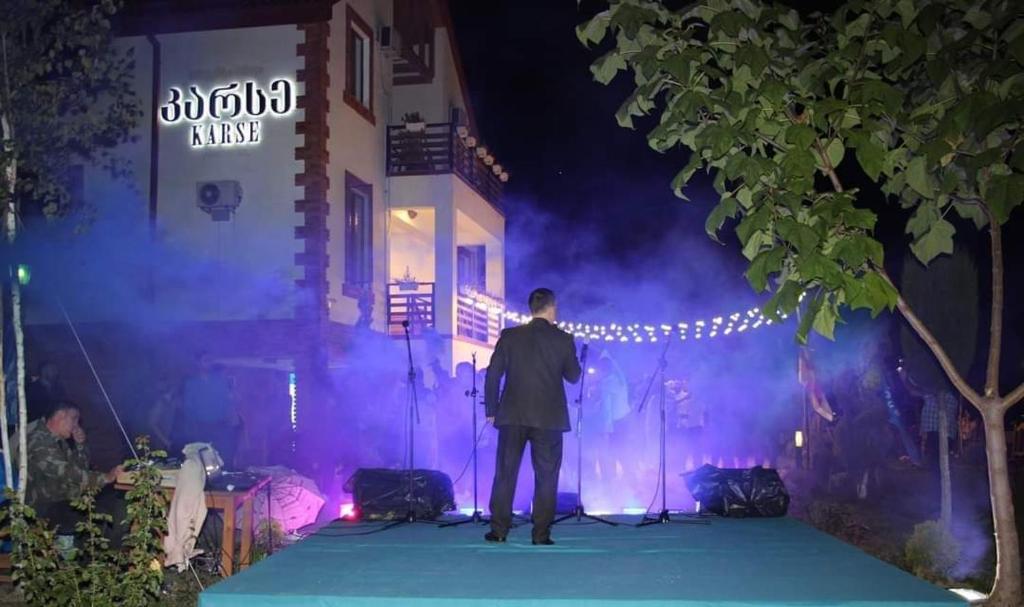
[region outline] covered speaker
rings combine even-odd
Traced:
[[[746,469],[722,469],[706,464],[697,470],[684,474],[684,480],[693,498],[700,502],[702,511],[729,517],[780,517],[786,515],[790,501],[790,496],[776,470],[757,467]]]
[[[355,507],[363,520],[391,520],[403,518],[408,510],[409,474],[406,470],[360,468],[345,483],[344,490],[352,494]],[[449,476],[439,471],[422,469],[412,470],[413,488],[411,506],[418,519],[434,520],[446,512],[455,509],[453,486]]]

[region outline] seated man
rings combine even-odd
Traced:
[[[96,497],[95,512],[112,515],[115,523],[112,529],[105,529],[106,535],[113,545],[119,545],[123,534],[122,523],[125,511],[124,502],[109,485],[114,482],[122,467],[118,466],[106,473],[89,470],[86,436],[80,425],[80,410],[76,405],[63,400],[54,404],[46,417],[29,423],[27,430],[27,454],[28,474],[26,490],[26,503],[35,509],[38,517],[58,527],[61,533],[74,534],[76,524],[84,519],[84,513],[71,506],[71,502],[80,497],[87,488],[102,489]],[[73,439],[74,446],[69,445],[68,439]]]

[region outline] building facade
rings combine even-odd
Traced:
[[[129,3],[120,17],[118,43],[134,53],[136,93],[146,108],[133,141],[117,151],[133,162],[128,179],[112,179],[98,168],[85,168],[82,184],[84,200],[135,200],[156,248],[173,252],[178,274],[157,268],[147,292],[154,327],[163,327],[162,338],[188,352],[203,350],[255,386],[289,386],[279,378],[287,374],[299,400],[318,401],[332,370],[350,364],[353,342],[364,332],[401,339],[407,321],[416,356],[425,369],[435,359],[446,373],[473,355],[484,367],[501,327],[505,284],[502,186],[509,176],[479,139],[446,3],[442,0],[257,0],[152,0]],[[109,305],[78,306],[75,319],[88,331],[113,336],[120,318]],[[58,320],[39,313],[31,318],[43,358],[57,357],[46,334],[60,332]],[[152,348],[141,339],[119,349],[123,357]],[[123,373],[115,359],[107,365],[110,375]],[[188,363],[153,361],[156,366]],[[272,381],[261,370],[276,374]]]

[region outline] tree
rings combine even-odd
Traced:
[[[1024,144],[1021,127],[1024,98],[1024,17],[1012,0],[851,0],[833,13],[802,16],[789,8],[746,0],[703,0],[676,12],[649,0],[613,0],[608,8],[577,28],[583,44],[600,44],[611,34],[610,49],[591,66],[596,80],[607,84],[621,71],[632,72],[635,88],[616,114],[620,125],[632,128],[634,117],[660,112],[660,122],[647,136],[654,150],[688,149],[690,158],[671,184],[678,195],[699,169],[710,170],[720,199],[707,218],[706,229],[714,239],[728,217],[738,220],[735,230],[750,265],[745,276],[756,291],[773,291],[764,312],[773,317],[803,309],[796,337],[804,342],[812,329],[830,339],[842,308],[897,309],[934,356],[954,387],[983,415],[997,550],[997,575],[989,603],[1014,606],[1021,603],[1021,561],[1009,483],[1004,421],[1007,408],[1024,398],[1024,384],[1005,394],[1000,392],[999,375],[1004,304],[1002,230],[1024,195]],[[952,251],[957,228],[948,215],[954,212],[988,233],[992,256],[992,311],[985,386],[976,391],[956,368],[948,354],[902,296],[884,267],[883,246],[873,235],[877,214],[864,206],[865,195],[848,185],[848,166],[880,186],[888,201],[913,212],[906,226],[913,254],[924,264]]]
[[[142,112],[132,87],[133,57],[114,46],[110,20],[120,6],[119,0],[96,0],[70,3],[63,0],[7,0],[0,4],[0,205],[8,250],[13,247],[18,229],[18,217],[27,204],[37,205],[48,218],[66,215],[73,206],[68,186],[71,168],[76,164],[95,164],[106,168],[116,175],[123,174],[125,168],[112,153],[113,147],[127,140]],[[6,266],[12,295],[10,303],[16,344],[19,459],[19,498],[23,500],[26,475],[24,357],[21,324],[21,289],[12,263]],[[1,432],[8,488],[12,480],[7,434]],[[6,402],[0,409],[0,426],[7,428]]]

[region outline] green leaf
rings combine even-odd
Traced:
[[[931,229],[932,225],[941,218],[941,214],[936,206],[933,202],[924,202],[918,206],[907,223],[906,230],[915,240]]]
[[[791,217],[787,217],[779,220],[776,224],[776,230],[780,237],[794,245],[799,252],[803,253],[811,251],[815,249],[820,241],[818,234],[810,227],[797,221]]]
[[[1009,44],[1007,49],[1009,53],[1016,61],[1019,65],[1024,66],[1024,35],[1020,35],[1013,39]]]
[[[953,237],[956,231],[954,226],[943,218],[933,223],[928,231],[910,245],[912,252],[923,264],[927,265],[936,257],[942,254],[953,254]]]
[[[795,147],[800,148],[809,149],[817,138],[817,134],[815,130],[809,126],[801,124],[794,124],[787,128],[786,133],[786,141]]]
[[[585,47],[591,44],[598,44],[604,39],[609,24],[608,11],[603,11],[585,23],[577,26],[576,33],[579,40]]]
[[[838,308],[833,302],[829,301],[819,307],[813,318],[813,328],[816,332],[834,342],[834,328],[838,319]]]
[[[770,63],[770,59],[767,53],[761,48],[753,44],[746,44],[738,49],[735,54],[735,60],[738,65],[746,65],[750,70],[751,76],[755,78],[759,77]]]
[[[759,253],[752,261],[745,275],[754,290],[759,293],[763,292],[767,286],[767,281],[769,276],[780,271],[786,254],[785,247],[776,247]]]
[[[996,223],[1001,226],[1006,223],[1014,209],[1024,201],[1024,175],[1018,174],[992,175],[987,182],[982,182],[982,195],[990,210]]]
[[[796,31],[799,29],[800,21],[797,11],[790,9],[780,14],[778,18],[779,23],[791,31]]]
[[[865,135],[855,140],[855,154],[859,164],[865,172],[873,181],[877,181],[880,175],[884,165],[886,154],[885,150],[882,145],[869,135]]]
[[[738,201],[732,197],[724,197],[720,201],[714,208],[707,218],[705,225],[705,230],[710,237],[717,242],[721,243],[717,234],[726,219],[735,217],[739,210]]]
[[[695,152],[690,154],[690,158],[687,164],[677,174],[672,181],[671,186],[674,193],[677,197],[688,200],[683,191],[684,187],[695,172],[702,166],[703,162],[698,153]]]
[[[863,300],[872,311],[872,315],[876,316],[887,308],[891,311],[896,305],[899,294],[886,279],[876,272],[872,271],[864,274],[861,282],[863,286]]]
[[[981,206],[977,204],[958,202],[953,203],[954,208],[961,217],[972,221],[978,229],[984,228],[988,223],[988,218]]]
[[[821,291],[809,301],[801,317],[796,336],[797,341],[802,345],[806,345],[808,340],[808,336],[812,327],[814,320],[824,301]]]
[[[602,84],[608,84],[615,77],[619,70],[626,70],[627,64],[617,49],[609,52],[594,62],[590,68],[595,80]]]
[[[991,13],[982,10],[976,6],[972,6],[966,13],[963,20],[972,25],[976,29],[982,30],[989,26],[992,21],[992,17]]]
[[[912,0],[901,0],[896,4],[895,9],[900,16],[904,28],[909,28],[913,22],[917,15],[916,3]]]
[[[774,242],[771,234],[765,230],[757,231],[750,235],[743,248],[743,254],[747,259],[752,260],[763,250],[767,247],[772,246]]]
[[[833,138],[830,142],[826,150],[826,155],[832,167],[835,168],[839,166],[842,161],[845,154],[845,147],[842,141],[838,138]]]
[[[922,196],[929,199],[934,198],[935,194],[935,188],[928,174],[926,166],[926,159],[922,156],[916,156],[909,163],[906,171],[907,183],[912,189]]]
[[[864,13],[846,26],[845,34],[850,37],[860,37],[864,35],[871,21],[872,17],[870,13]]]
[[[839,260],[849,268],[858,269],[866,262],[870,261],[880,267],[883,262],[883,247],[877,240],[865,235],[853,235],[844,238],[838,242],[832,250],[831,256]]]
[[[767,228],[771,218],[770,210],[766,207],[761,206],[758,210],[748,214],[742,219],[736,229],[737,235],[741,243],[745,245],[755,232],[761,231]]]
[[[782,285],[764,306],[764,312],[766,316],[776,322],[781,321],[780,313],[791,314],[795,309],[799,302],[799,298],[804,289],[802,285],[793,280],[786,280]]]

